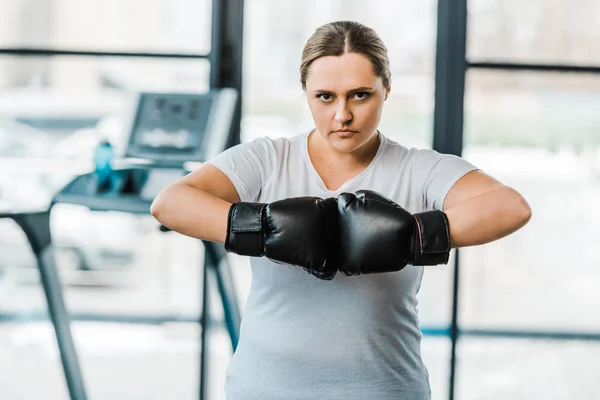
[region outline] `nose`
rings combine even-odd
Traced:
[[[348,107],[348,106],[347,102],[341,101],[340,101],[336,110],[335,119],[335,121],[341,125],[345,125],[346,124],[352,120],[352,114]]]

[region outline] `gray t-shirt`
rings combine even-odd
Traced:
[[[401,399],[422,400],[431,398],[428,375],[420,354],[421,335],[417,310],[417,295],[423,275],[423,266],[409,266],[397,272],[349,277],[340,273],[331,281],[319,280],[298,267],[275,263],[265,258],[251,258],[252,281],[242,320],[239,344],[228,368],[225,389],[228,400],[277,400],[310,399],[346,400],[361,399]],[[209,161],[227,175],[235,186],[242,201],[266,203],[285,198],[301,196],[337,197],[340,193],[368,189],[380,192],[412,213],[441,208],[448,192],[457,180],[476,167],[461,158],[425,149],[408,149],[382,135],[378,152],[369,167],[335,191],[328,190],[312,164],[307,149],[308,132],[291,138],[261,138],[229,149]]]

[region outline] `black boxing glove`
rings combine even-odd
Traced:
[[[276,201],[268,204],[262,203],[241,202],[232,204],[229,211],[227,233],[225,241],[225,251],[242,255],[260,257],[264,256],[276,262],[299,266],[320,279],[329,280],[334,278],[338,268],[331,265],[329,256],[333,247],[337,215],[337,201],[332,198],[324,200],[316,197],[298,197]]]
[[[337,255],[336,260],[338,269],[348,275],[357,275],[365,273],[380,273],[398,271],[410,264],[417,265],[434,265],[447,264],[451,247],[447,217],[444,212],[438,210],[412,214],[381,194],[372,191],[362,190],[355,193],[342,193],[338,198],[338,226]]]

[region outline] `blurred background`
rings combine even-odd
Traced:
[[[422,352],[429,372],[434,399],[599,399],[600,387],[596,382],[600,353],[600,145],[600,0],[579,0],[576,5],[562,1],[470,0],[466,22],[450,18],[454,2],[426,0],[327,0],[291,1],[253,0],[243,1],[243,25],[232,28],[225,24],[215,30],[214,3],[242,7],[242,1],[194,0],[2,0],[0,7],[0,211],[10,203],[43,209],[70,180],[93,169],[94,148],[103,137],[112,140],[117,155],[123,154],[136,93],[143,92],[204,93],[215,86],[210,56],[216,32],[239,32],[241,105],[239,141],[296,135],[313,127],[299,79],[300,55],[305,42],[319,24],[342,19],[357,20],[375,29],[388,46],[392,69],[392,90],[385,109],[380,131],[408,147],[451,149],[523,194],[533,208],[533,219],[522,231],[494,243],[460,251],[458,291],[454,297],[455,264],[427,269],[419,296],[419,311],[424,333]],[[92,211],[82,205],[58,204],[53,207],[50,223],[54,252],[89,399],[198,399],[199,340],[204,248],[200,242],[160,230],[152,216],[114,211]],[[68,399],[69,395],[35,257],[23,232],[13,220],[0,218],[0,399]],[[224,399],[223,380],[231,350],[219,298],[212,292],[208,384],[210,399]],[[453,53],[453,32],[466,30],[464,97],[442,73],[453,57],[440,57],[440,36]],[[449,89],[446,104],[464,104],[461,127],[436,125],[436,84]],[[242,313],[251,278],[247,258],[228,256]],[[458,304],[455,316],[459,335],[452,339],[453,304]],[[454,141],[454,147],[438,147],[445,135]],[[225,9],[224,15],[242,13]]]

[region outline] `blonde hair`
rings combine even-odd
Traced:
[[[391,80],[391,75],[387,48],[379,36],[373,29],[355,21],[337,21],[320,26],[307,41],[303,50],[300,68],[300,81],[304,91],[306,88],[306,81],[311,64],[318,58],[326,56],[340,56],[347,53],[357,53],[366,57],[372,62],[374,74],[382,79],[384,87],[389,91]]]

